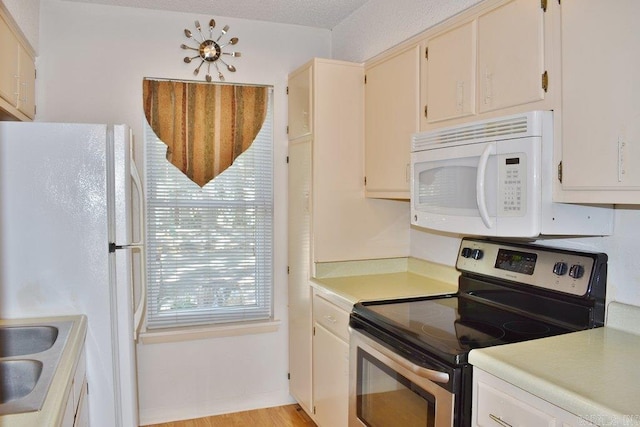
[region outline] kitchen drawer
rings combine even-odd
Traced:
[[[313,301],[313,313],[314,321],[322,325],[328,330],[348,343],[349,337],[348,327],[349,319],[349,313],[328,301],[319,294],[314,294]]]
[[[539,410],[528,404],[502,392],[484,383],[479,383],[477,388],[478,396],[478,403],[477,426],[506,426],[537,427],[546,426],[551,427],[556,425],[556,421],[554,417]]]

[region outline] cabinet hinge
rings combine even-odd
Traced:
[[[312,329],[312,335],[315,336],[316,334],[316,330],[315,325]]]
[[[364,78],[364,84],[367,84],[367,76],[365,73]]]
[[[287,124],[286,129],[286,133],[288,136],[289,132],[289,127]]]
[[[544,13],[545,12],[547,11],[547,0],[541,0],[541,7]]]
[[[289,156],[286,156],[286,163],[289,164]]]
[[[290,266],[287,266],[287,274],[290,274]]]
[[[425,59],[428,60],[428,47],[425,47]]]
[[[291,377],[290,373],[287,373],[287,379],[290,380],[291,378]]]
[[[546,92],[548,91],[549,80],[547,71],[546,71],[542,74],[541,81],[542,85],[542,89]]]
[[[314,405],[313,410],[313,414],[316,414],[316,408]]]
[[[425,105],[424,110],[424,114],[425,118],[428,118],[428,107],[429,106]]]
[[[286,90],[286,95],[290,94],[289,93],[289,88],[287,85]]]
[[[367,184],[367,179],[365,175],[364,180],[364,186],[368,185]]]
[[[557,170],[558,178],[559,182],[562,183],[562,172],[563,168],[562,161],[559,162]]]

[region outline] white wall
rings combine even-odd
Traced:
[[[332,48],[335,59],[365,61],[402,41],[475,4],[479,0],[402,0],[391,2],[384,0],[371,0],[332,30]],[[541,244],[604,252],[609,255],[607,300],[614,300],[636,305],[640,305],[640,259],[637,248],[640,241],[640,206],[617,206],[616,210],[614,235],[609,237],[578,238],[568,239],[547,239],[539,241]],[[428,232],[424,229],[412,228],[411,233],[411,255],[416,257],[454,266],[460,242],[460,236]]]
[[[39,18],[40,0],[0,0],[0,1],[10,13],[16,23],[20,28],[23,34],[34,49],[37,55],[39,44]]]
[[[287,257],[286,218],[287,205],[286,126],[287,101],[285,91],[288,73],[314,56],[330,57],[330,31],[323,30],[214,16],[219,26],[230,24],[229,34],[240,38],[235,50],[242,52],[242,57],[231,59],[238,71],[234,74],[226,72],[227,81],[274,85],[275,199],[275,316],[283,322],[278,332],[169,344],[139,345],[140,411],[142,424],[284,404],[291,401],[288,392],[286,261]],[[37,89],[38,98],[37,121],[105,122],[128,123],[133,127],[138,149],[143,141],[142,78],[147,77],[191,79],[194,66],[183,63],[185,52],[178,46],[187,41],[183,34],[183,28],[193,29],[194,19],[207,22],[212,16],[95,5],[55,0],[42,0]],[[141,151],[136,152],[139,161]]]

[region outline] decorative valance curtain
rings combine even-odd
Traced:
[[[166,158],[195,183],[202,187],[230,166],[237,157],[249,148],[262,126],[266,115],[267,103],[267,87],[261,86],[217,84],[143,79],[143,102],[146,119],[156,134],[168,147]]]

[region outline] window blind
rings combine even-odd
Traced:
[[[166,145],[158,139],[149,125],[145,123],[146,174],[147,258],[147,325],[148,329],[271,319],[273,311],[273,144],[272,127],[273,121],[272,88],[269,88],[268,109],[263,126],[250,148],[237,158],[231,166],[202,188],[194,183],[166,160]]]

